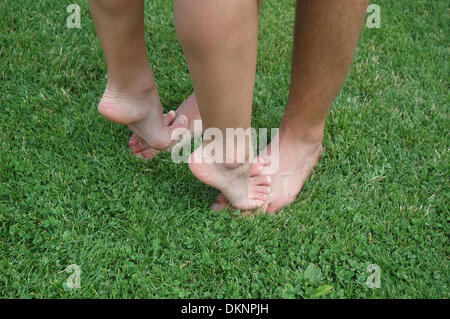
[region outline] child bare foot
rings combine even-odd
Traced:
[[[271,188],[271,192],[268,196],[268,198],[264,205],[264,210],[270,213],[274,213],[278,211],[283,207],[293,202],[297,197],[312,170],[318,161],[323,149],[321,139],[314,140],[290,139],[280,137],[279,152],[279,171],[270,175],[272,181]],[[217,211],[222,210],[231,204],[227,199],[225,194],[220,194],[212,205],[211,208]],[[271,143],[259,156],[265,161],[269,158],[273,159],[277,157],[271,156]],[[263,167],[262,174],[266,173]]]
[[[189,157],[189,167],[192,172],[200,181],[221,191],[235,208],[243,210],[251,210],[263,206],[264,202],[268,199],[268,195],[270,191],[271,178],[269,176],[261,175],[262,164],[260,160],[257,164],[247,163],[234,163],[230,164],[226,163],[217,163],[212,161],[203,151],[201,146]]]
[[[150,146],[140,137],[136,133],[132,133],[129,140],[128,144],[133,155],[141,159],[150,160],[154,158],[158,154],[162,151],[167,150],[171,145],[170,143],[166,148],[160,149],[155,148]],[[172,132],[177,128],[181,127],[185,128],[186,124],[184,123],[189,120],[182,114],[178,116],[175,111],[171,110],[166,114],[163,115],[163,125],[169,128],[169,131]],[[174,141],[171,141],[172,144]]]
[[[155,149],[163,149],[168,147],[171,142],[171,132],[177,128],[188,128],[188,123],[187,118],[182,115],[176,121],[172,121],[175,116],[173,112],[163,117],[161,104],[156,89],[141,90],[140,92],[131,92],[115,91],[106,89],[98,106],[98,110],[106,119],[119,124],[127,125],[141,140],[146,142],[146,144]]]
[[[171,111],[163,116],[164,125],[169,126],[180,127],[181,124],[185,128],[184,124],[178,122],[183,121],[186,117],[188,121],[188,128],[191,133],[193,133],[193,124],[195,120],[201,120],[196,97],[194,93],[180,105],[176,111]],[[129,146],[133,154],[141,158],[149,160],[154,158],[155,155],[164,150],[167,150],[167,147],[162,149],[158,149],[150,146],[142,139],[135,133],[131,135],[129,142]]]

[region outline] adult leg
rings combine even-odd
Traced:
[[[233,137],[227,133],[227,128],[247,130],[250,126],[256,66],[258,24],[257,9],[257,1],[230,0],[226,1],[214,0],[175,0],[175,24],[178,37],[188,63],[199,107],[204,129],[215,128],[221,131],[224,141]],[[222,148],[223,154],[222,160],[230,163],[206,163],[201,147],[191,155],[189,167],[195,176],[205,183],[222,191],[234,206],[240,209],[252,209],[262,205],[269,191],[270,177],[259,175],[251,176],[252,164],[247,161],[252,154],[251,146],[249,142],[243,150],[246,163],[238,163],[237,156],[243,155],[234,153],[231,158],[226,156],[228,149]]]
[[[280,148],[280,163],[278,173],[272,176],[274,181],[273,190],[267,202],[267,212],[275,212],[295,200],[323,150],[322,145],[326,117],[332,104],[344,82],[350,66],[368,4],[368,0],[299,0],[297,6],[290,93],[285,113],[281,122],[279,134]]]
[[[347,75],[357,43],[361,27],[365,16],[368,0],[299,0],[297,4],[290,93],[286,109],[280,126],[279,137],[279,171],[272,175],[272,190],[266,203],[267,212],[275,212],[295,200],[323,150],[322,143],[326,118],[329,110]],[[224,197],[219,197],[218,201],[212,207],[217,210],[223,208],[227,203]],[[266,151],[260,155],[264,158],[271,151],[269,145]]]
[[[163,111],[152,72],[148,59],[145,42],[144,29],[144,0],[129,1],[125,0],[90,0],[89,3],[94,22],[104,54],[108,71],[107,87],[98,106],[99,112],[106,118],[114,122],[126,125],[135,132],[150,145],[158,149],[167,147],[170,142],[170,133],[175,127],[167,126],[173,119],[176,113],[172,112],[163,119]],[[187,127],[187,119],[183,117],[174,125],[178,127]]]

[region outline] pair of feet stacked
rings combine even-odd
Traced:
[[[252,211],[262,207],[264,211],[273,213],[295,200],[302,187],[323,151],[321,141],[312,142],[287,138],[280,132],[280,145],[279,168],[277,172],[269,174],[265,171],[264,163],[268,163],[271,150],[271,144],[261,153],[257,164],[235,164],[231,165],[214,163],[206,163],[203,159],[203,154],[194,154],[201,151],[201,147],[191,155],[189,167],[192,172],[200,181],[223,192],[212,205],[213,210],[219,211],[231,205],[239,210]],[[136,156],[147,159],[152,159],[161,151],[166,150],[172,145],[171,134],[176,129],[193,130],[192,124],[194,120],[200,120],[197,102],[194,93],[176,110],[163,115],[161,103],[156,89],[145,90],[141,94],[122,92],[117,92],[107,89],[104,94],[98,106],[99,112],[107,119],[116,123],[126,125],[134,132],[129,141],[129,147]]]
[[[197,104],[194,97],[187,101],[180,109],[185,111],[177,117],[174,111],[164,115],[158,94],[156,89],[143,90],[142,92],[119,92],[107,89],[104,94],[98,106],[98,111],[107,119],[113,122],[126,125],[134,132],[129,144],[134,154],[149,159],[153,158],[157,153],[170,147],[172,142],[171,138],[172,132],[176,129],[189,129],[189,119],[186,115],[190,115],[191,119],[200,119]],[[208,163],[204,160],[203,154],[194,154],[196,152],[201,152],[202,148],[198,148],[191,156],[189,167],[193,174],[201,181],[220,190],[235,208],[246,210],[251,210],[262,206],[267,199],[270,192],[270,177],[261,174],[262,163],[254,164],[247,163],[241,164],[230,164]]]

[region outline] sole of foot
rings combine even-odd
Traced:
[[[153,149],[159,150],[167,148],[171,142],[171,133],[175,128],[187,129],[188,125],[188,121],[185,116],[181,116],[174,122],[175,115],[174,112],[163,116],[162,109],[157,92],[150,90],[142,94],[136,94],[132,95],[127,93],[111,91],[107,89],[104,94],[98,106],[98,110],[101,115],[107,119],[118,124],[127,125],[135,134],[137,138]]]
[[[263,168],[261,174],[267,173],[272,179],[271,190],[272,190],[264,204],[263,211],[269,213],[275,213],[285,206],[290,204],[295,200],[302,189],[304,184],[308,178],[323,152],[323,148],[321,142],[311,143],[292,143],[281,138],[280,137],[279,158],[279,168],[277,172],[268,174]],[[216,200],[211,206],[212,210],[219,211],[228,207],[232,206],[224,193],[219,195]],[[274,158],[271,153],[271,145],[269,144],[268,148],[261,153],[260,157],[266,161]],[[252,211],[245,211],[244,215],[250,215],[256,213]]]
[[[215,163],[211,160],[202,151],[201,147],[191,154],[189,161],[189,167],[191,171],[200,181],[221,191],[235,208],[242,210],[252,210],[261,207],[268,198],[271,188],[271,177],[260,174],[265,163],[261,158],[256,163],[234,164],[232,165],[219,163]]]

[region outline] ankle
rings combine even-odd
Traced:
[[[112,80],[108,80],[107,85],[105,91],[105,95],[112,98],[128,97],[141,98],[156,96],[158,95],[157,86],[153,79],[146,77],[141,78],[143,79],[133,81],[125,82],[127,83]]]
[[[283,125],[283,123],[280,127],[280,142],[286,142],[292,144],[300,144],[305,145],[305,144],[313,146],[316,145],[322,145],[323,138],[324,134],[324,126],[322,125],[308,127],[306,126],[301,126],[294,129],[288,128],[288,125]]]
[[[163,109],[162,108],[158,93],[155,86],[144,86],[142,85],[134,88],[119,86],[115,83],[108,82],[108,84],[99,103],[97,108],[99,113],[104,117],[109,120],[116,123],[130,126],[149,117],[162,118]]]

